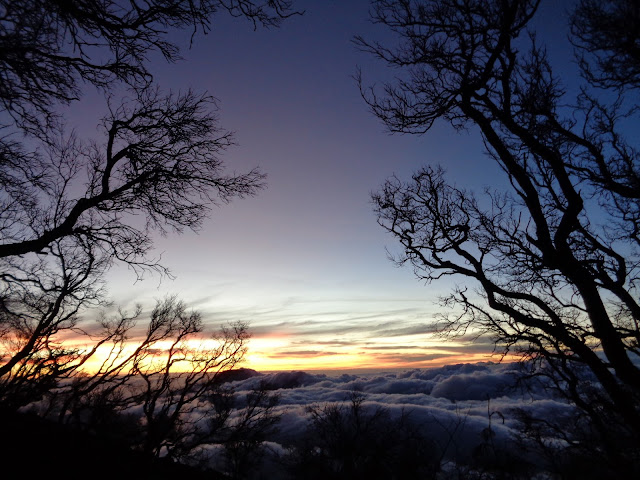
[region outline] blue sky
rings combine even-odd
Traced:
[[[442,123],[424,136],[389,135],[382,124],[369,112],[352,77],[359,65],[368,84],[391,78],[395,73],[355,48],[351,41],[356,33],[371,38],[391,40],[384,28],[368,21],[369,1],[296,1],[305,14],[285,21],[280,29],[254,31],[248,22],[219,15],[208,35],[196,35],[191,49],[184,31],[175,36],[182,43],[184,60],[176,64],[152,63],[157,82],[165,89],[206,91],[219,99],[221,126],[234,132],[238,144],[223,156],[229,170],[242,172],[258,165],[268,176],[268,188],[254,198],[239,200],[216,209],[200,231],[157,238],[157,251],[177,279],[150,278],[136,283],[133,273],[117,266],[109,275],[109,289],[114,302],[128,307],[139,301],[149,307],[166,293],[175,293],[201,312],[211,326],[234,320],[247,321],[253,334],[247,366],[265,369],[318,368],[370,368],[384,364],[390,366],[427,366],[457,361],[467,354],[469,360],[481,359],[491,345],[445,342],[429,336],[429,325],[440,310],[436,300],[452,286],[444,281],[426,286],[416,280],[409,268],[397,268],[388,260],[385,248],[395,249],[395,241],[376,224],[369,196],[392,173],[404,179],[422,165],[441,162],[457,185],[478,189],[502,184],[502,174],[485,156],[475,131],[457,133]],[[87,126],[89,117],[101,115],[100,98],[88,96],[80,106],[74,106],[71,121]],[[560,15],[544,26],[550,29],[563,20]]]

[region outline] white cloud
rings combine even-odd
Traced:
[[[270,440],[282,446],[295,442],[307,426],[309,417],[308,406],[347,401],[352,391],[361,392],[365,397],[364,408],[386,407],[394,417],[408,411],[413,421],[422,427],[440,448],[447,449],[446,455],[460,460],[468,457],[481,441],[481,432],[489,426],[490,418],[496,444],[509,445],[516,433],[514,409],[522,409],[540,418],[571,417],[574,409],[562,401],[553,398],[537,384],[531,383],[524,387],[515,381],[522,368],[517,364],[480,363],[452,365],[439,368],[390,373],[354,375],[329,375],[300,372],[281,372],[254,377],[233,384],[239,394],[258,386],[260,382],[266,382],[280,397],[280,405],[276,408],[282,415],[278,433]]]

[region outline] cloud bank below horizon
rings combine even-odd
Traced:
[[[393,418],[407,413],[413,422],[434,441],[446,461],[456,462],[469,460],[491,424],[494,444],[501,448],[512,448],[514,440],[518,435],[518,414],[524,412],[536,418],[554,419],[560,424],[574,422],[576,410],[561,398],[553,395],[544,382],[538,379],[522,380],[527,366],[517,363],[497,364],[483,361],[483,363],[449,365],[437,368],[366,374],[337,374],[333,375],[294,371],[259,374],[247,379],[230,383],[240,400],[262,384],[279,396],[280,401],[276,411],[282,416],[278,430],[267,442],[271,455],[285,455],[289,447],[299,441],[310,420],[310,406],[320,407],[329,404],[347,405],[354,391],[364,396],[363,408],[371,410],[381,407],[389,411]]]

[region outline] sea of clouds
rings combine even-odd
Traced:
[[[439,446],[444,458],[456,462],[464,461],[470,457],[490,426],[493,444],[500,448],[509,449],[517,441],[521,426],[518,422],[518,412],[525,412],[536,418],[571,423],[576,414],[574,408],[561,398],[553,394],[544,381],[537,377],[527,378],[526,365],[515,363],[499,364],[487,363],[450,365],[439,368],[368,374],[320,374],[298,371],[261,374],[240,381],[230,382],[239,400],[265,383],[271,391],[280,397],[276,411],[282,416],[277,430],[267,442],[273,454],[286,454],[287,448],[298,440],[310,422],[309,406],[321,407],[328,404],[347,404],[355,391],[364,396],[363,407],[372,410],[382,406],[393,416],[407,415]]]

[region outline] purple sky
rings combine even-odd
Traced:
[[[134,274],[118,267],[109,274],[109,289],[114,301],[127,307],[138,301],[148,306],[167,293],[175,293],[201,312],[212,326],[235,320],[248,321],[253,334],[248,366],[265,369],[322,368],[345,366],[373,368],[382,365],[423,366],[457,361],[461,355],[486,352],[489,346],[442,342],[427,335],[427,325],[441,308],[435,302],[451,286],[445,282],[425,286],[415,279],[410,269],[398,269],[386,258],[385,247],[395,249],[395,241],[376,224],[369,196],[392,173],[404,179],[425,163],[442,163],[458,186],[480,189],[502,183],[501,172],[483,155],[481,142],[474,131],[458,134],[442,123],[422,137],[390,135],[365,107],[352,76],[359,64],[367,83],[391,78],[394,72],[355,48],[350,40],[357,34],[376,39],[391,39],[385,29],[368,21],[368,0],[295,1],[297,8],[306,10],[305,16],[290,18],[280,29],[254,31],[250,23],[220,15],[208,36],[197,35],[190,50],[181,31],[184,61],[176,64],[153,63],[156,79],[163,88],[205,90],[219,99],[221,124],[236,133],[237,145],[223,157],[230,170],[244,171],[259,165],[268,175],[268,188],[254,198],[236,201],[213,211],[211,218],[197,234],[189,232],[157,239],[158,251],[177,280],[150,278],[136,284]],[[82,104],[73,106],[74,118],[82,118],[82,125],[90,124],[87,119],[104,111],[99,101],[88,95]],[[560,15],[544,24],[551,32],[565,20]]]

